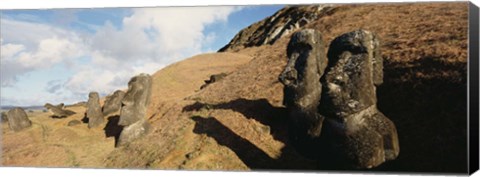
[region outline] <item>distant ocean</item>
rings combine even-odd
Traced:
[[[47,110],[42,106],[19,106],[22,108],[25,110]],[[18,106],[1,106],[0,109],[3,113],[3,111],[7,111],[13,108],[18,107]]]

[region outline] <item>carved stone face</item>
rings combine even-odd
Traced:
[[[288,62],[284,70],[279,77],[279,80],[286,86],[295,86],[302,83],[305,78],[306,72],[307,67],[316,67],[313,69],[317,70],[318,69],[316,65],[317,59],[315,56],[310,57],[311,52],[317,52],[312,48],[317,47],[318,39],[314,38],[319,37],[318,32],[314,32],[313,30],[304,30],[294,34],[290,42],[289,42],[287,50]]]
[[[284,104],[298,107],[304,110],[307,110],[314,111],[319,103],[321,95],[321,86],[320,79],[327,65],[327,60],[325,57],[324,49],[321,35],[319,32],[312,29],[307,29],[294,33],[287,47],[287,51],[288,61],[283,72],[279,76],[279,81],[285,85],[284,92]]]

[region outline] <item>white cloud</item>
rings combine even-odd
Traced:
[[[89,44],[91,53],[93,67],[98,69],[83,70],[69,80],[66,85],[68,88],[76,93],[86,93],[88,89],[100,92],[102,94],[107,94],[121,87],[125,88],[128,81],[132,76],[143,72],[151,74],[169,64],[202,52],[201,49],[204,44],[209,44],[215,37],[214,33],[205,34],[204,30],[205,26],[217,22],[225,22],[229,14],[239,9],[234,7],[184,7],[180,8],[144,8],[134,9],[132,14],[122,20],[122,24],[119,30],[110,23],[106,23],[104,27],[99,29],[91,39]]]
[[[1,48],[1,87],[13,86],[17,81],[19,76],[34,71],[51,67],[66,60],[76,58],[84,54],[85,48],[83,41],[76,33],[66,31],[66,30],[43,24],[29,22],[25,22],[6,19],[1,19],[1,29],[2,33]]]
[[[133,76],[140,73],[147,73],[152,74],[159,69],[174,62],[202,52],[202,50],[216,38],[215,33],[204,31],[206,26],[214,23],[225,22],[230,14],[240,8],[237,7],[183,7],[179,8],[142,8],[134,9],[130,15],[123,18],[122,23],[117,28],[108,21],[103,27],[99,27],[95,33],[90,36],[61,27],[44,24],[6,19],[1,20],[2,41],[1,46],[1,87],[13,86],[21,75],[39,70],[44,70],[59,64],[67,64],[75,74],[61,83],[54,79],[45,79],[47,87],[43,89],[44,93],[52,96],[51,100],[63,99],[68,100],[83,98],[91,91],[96,91],[103,95],[110,93],[118,89],[126,88],[129,79]],[[69,16],[68,21],[77,20],[75,16]],[[80,57],[88,58],[87,62],[78,60]]]

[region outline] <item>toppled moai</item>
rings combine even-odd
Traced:
[[[21,108],[17,107],[9,110],[6,115],[8,119],[9,128],[14,131],[17,132],[32,126],[32,122],[29,119],[25,111]]]
[[[290,119],[303,121],[303,127],[295,127],[289,131],[293,138],[302,138],[306,141],[311,141],[312,148],[323,152],[313,153],[314,158],[328,159],[328,163],[339,168],[371,168],[379,165],[386,161],[395,159],[399,153],[399,145],[395,125],[376,108],[376,87],[383,82],[383,60],[380,53],[378,36],[368,31],[358,30],[338,36],[331,43],[327,54],[328,62],[318,61],[316,66],[301,61],[295,61],[291,56],[303,56],[307,58],[315,54],[311,52],[315,48],[310,45],[289,43],[287,51],[289,58],[285,71],[281,74],[280,79],[285,86],[284,95],[284,103],[290,112]],[[317,71],[320,75],[320,80],[316,76],[309,80],[305,71]],[[310,116],[304,116],[302,112],[315,112],[320,115]],[[305,97],[307,101],[297,101],[307,93],[316,93]],[[293,34],[292,41],[298,39],[298,35]],[[288,51],[309,51],[293,53]],[[301,128],[308,134],[301,134]],[[317,37],[317,41],[321,41],[321,38]],[[300,108],[299,111],[291,111]],[[312,135],[318,138],[310,138]],[[319,89],[321,94],[317,95]],[[290,69],[292,74],[288,74]],[[312,84],[311,89],[308,84]],[[291,142],[296,143],[295,139]]]
[[[289,129],[291,139],[297,146],[305,151],[312,146],[309,142],[315,143],[312,141],[320,136],[322,125],[324,118],[318,112],[317,108],[320,102],[322,89],[320,79],[327,65],[322,37],[318,31],[311,29],[306,29],[293,34],[291,39],[288,44],[287,51],[288,62],[284,70],[279,77],[280,82],[284,84],[284,97],[283,104],[287,107],[289,116]],[[310,155],[315,152],[306,152]]]
[[[104,117],[117,112],[120,111],[122,104],[122,99],[124,98],[125,94],[125,92],[120,90],[118,90],[113,93],[113,94],[106,97],[105,102],[102,109]]]
[[[152,79],[150,75],[146,74],[141,74],[134,77],[129,81],[128,86],[128,90],[125,95],[122,101],[122,106],[120,114],[120,118],[118,124],[124,127],[118,139],[117,146],[121,146],[130,142],[148,133],[150,128],[150,125],[145,118],[148,105],[149,105],[150,100],[152,83]]]
[[[220,74],[215,74],[210,76],[209,80],[204,80],[205,84],[204,84],[199,88],[202,89],[206,87],[211,84],[221,80],[227,76],[227,74],[225,73],[218,73]]]
[[[77,113],[73,111],[65,109],[65,107],[63,103],[61,103],[58,105],[53,105],[49,103],[47,103],[43,106],[53,115],[50,117],[57,118],[64,118],[70,116]]]
[[[100,125],[104,122],[104,118],[103,115],[99,101],[99,94],[96,92],[90,92],[89,94],[89,98],[87,102],[86,118],[88,119],[88,128],[92,128],[96,127]]]

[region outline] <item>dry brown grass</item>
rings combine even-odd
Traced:
[[[20,132],[14,132],[9,129],[7,124],[2,124],[2,166],[22,166],[45,167],[103,167],[103,159],[109,152],[113,150],[114,141],[114,137],[106,137],[102,128],[92,129],[88,129],[86,124],[82,124],[70,127],[66,125],[72,120],[82,120],[84,116],[83,112],[85,111],[85,107],[70,107],[70,109],[78,113],[65,119],[54,119],[49,117],[50,113],[37,112],[28,114],[30,119],[33,123],[32,127]]]
[[[220,170],[279,169],[324,169],[314,161],[306,159],[295,152],[288,142],[285,110],[282,105],[283,89],[277,78],[286,63],[286,46],[289,36],[278,40],[275,44],[238,50],[233,53],[221,53],[201,55],[170,65],[153,75],[152,101],[148,111],[148,118],[154,129],[150,134],[124,147],[113,149],[113,137],[107,138],[101,130],[89,131],[84,124],[73,127],[65,127],[66,120],[54,120],[42,117],[32,119],[35,127],[17,134],[4,130],[4,165],[74,166],[91,167]],[[335,36],[361,28],[376,32],[382,40],[382,52],[385,59],[384,84],[377,89],[379,109],[396,124],[399,134],[401,150],[399,158],[372,170],[447,172],[464,172],[466,165],[466,106],[467,2],[453,3],[379,4],[351,5],[339,6],[335,12],[307,25],[320,31],[324,36],[326,47]],[[201,90],[198,89],[209,76],[223,72],[230,73],[222,81],[216,82]],[[38,147],[52,153],[40,153],[31,147]],[[47,138],[42,138],[42,132],[47,132]],[[50,144],[62,144],[52,148]]]

